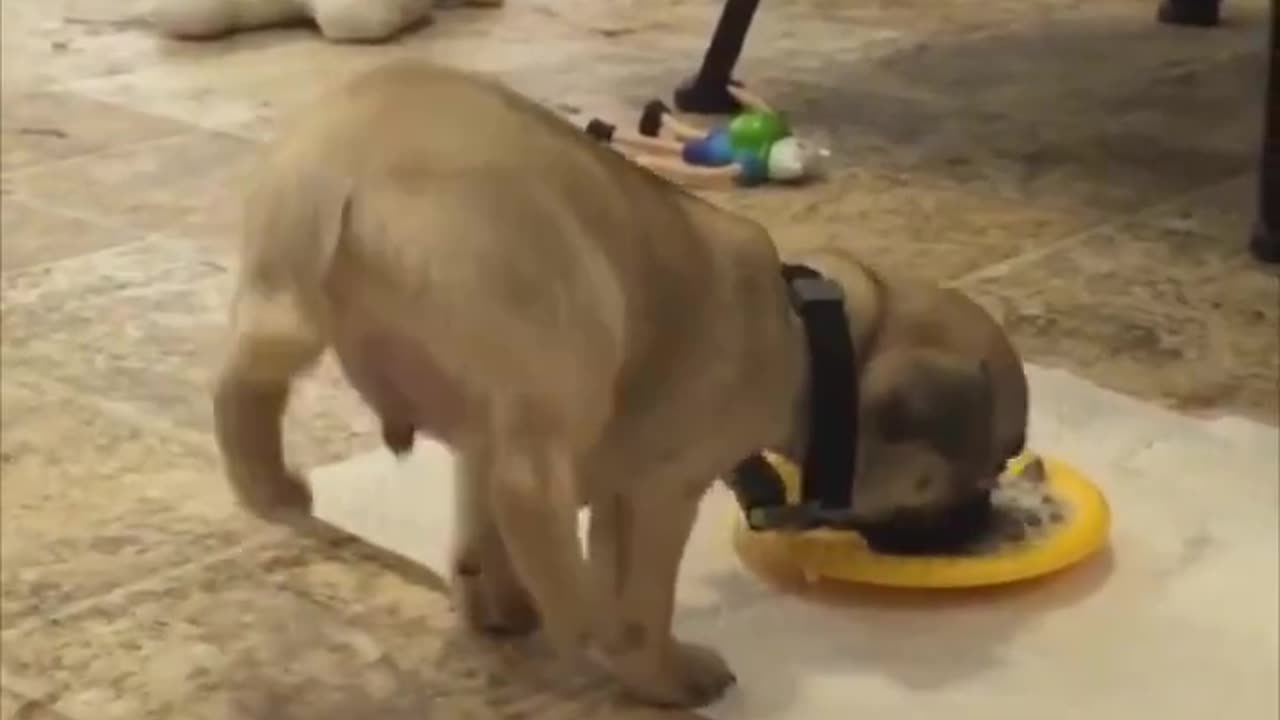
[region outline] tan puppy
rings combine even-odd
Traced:
[[[425,64],[399,60],[354,78],[286,128],[266,155],[248,196],[241,276],[233,311],[233,337],[214,397],[218,438],[231,484],[247,508],[265,518],[291,522],[309,514],[310,493],[281,457],[281,416],[292,379],[333,347],[353,384],[384,420],[389,442],[403,447],[414,428],[451,444],[461,462],[453,586],[461,611],[477,629],[521,633],[541,623],[560,649],[594,655],[636,698],[661,705],[692,706],[716,698],[734,678],[718,654],[673,640],[671,626],[677,568],[702,495],[717,476],[760,447],[804,454],[809,380],[804,328],[790,306],[773,243],[760,226],[717,209],[621,158],[548,111],[493,82]],[[843,285],[861,363],[860,452],[852,505],[870,519],[905,510],[938,514],[981,489],[1008,454],[1019,449],[1026,422],[1026,386],[1019,361],[993,320],[958,294],[881,278],[848,256],[813,258],[813,263]],[[574,517],[583,504],[592,510],[588,559],[580,554]]]

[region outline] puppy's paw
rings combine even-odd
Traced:
[[[455,560],[452,582],[452,593],[455,608],[470,628],[481,633],[504,636],[526,635],[539,629],[541,618],[529,594],[518,580],[508,572],[501,571],[467,559]]]
[[[640,702],[665,708],[697,708],[719,699],[736,681],[736,677],[723,658],[715,650],[694,644],[675,643],[665,657],[653,662],[646,662],[641,671],[622,665],[615,668],[615,674],[629,696]]]
[[[237,494],[238,501],[246,510],[259,519],[274,524],[295,526],[308,524],[312,521],[313,495],[304,478],[291,473],[276,481],[255,485],[249,488],[242,488]]]

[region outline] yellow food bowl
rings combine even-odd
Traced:
[[[751,531],[739,513],[734,530],[734,548],[748,567],[769,567],[796,570],[809,582],[824,580],[897,588],[971,588],[1007,584],[1045,576],[1078,563],[1105,547],[1110,527],[1110,508],[1098,488],[1074,468],[1060,461],[1043,458],[1050,493],[1068,508],[1067,520],[1044,535],[1004,546],[998,553],[975,555],[894,556],[873,551],[856,532],[821,529],[799,532]],[[798,467],[784,458],[770,453],[766,457],[782,479],[790,502],[799,497],[800,477]],[[1015,460],[1010,470],[1017,473],[1030,459],[1025,457]]]

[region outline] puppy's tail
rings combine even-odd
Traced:
[[[243,266],[232,309],[231,336],[228,350],[216,382],[213,399],[215,434],[228,479],[239,501],[254,514],[271,521],[300,521],[310,516],[311,495],[304,481],[287,469],[283,455],[282,420],[293,378],[315,362],[329,342],[321,320],[321,290],[345,228],[350,196],[345,187],[315,176],[303,182],[273,183],[255,188],[246,209]]]

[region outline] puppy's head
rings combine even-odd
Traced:
[[[858,464],[853,487],[853,510],[870,541],[878,534],[885,544],[918,545],[921,550],[975,534],[986,520],[990,491],[1009,458],[1022,452],[1026,429],[1026,383],[1020,363],[1008,364],[1003,357],[979,357],[930,349],[906,349],[878,355],[865,367],[862,379]]]

